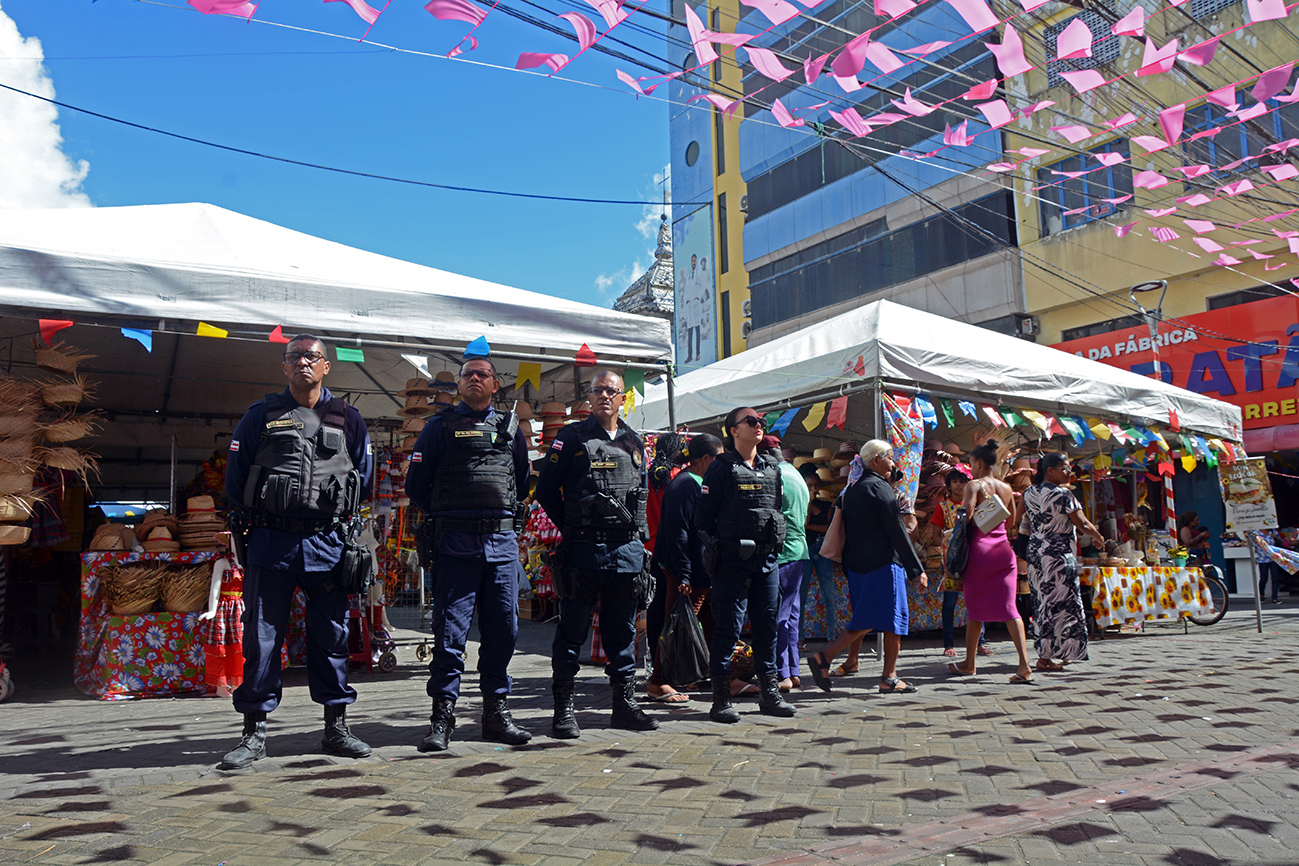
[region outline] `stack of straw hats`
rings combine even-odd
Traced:
[[[217,511],[213,497],[202,495],[187,499],[186,513],[179,519],[179,541],[182,549],[188,551],[214,551],[219,549],[215,535],[225,530],[224,522]]]
[[[88,550],[93,551],[119,551],[128,552],[137,548],[139,543],[131,527],[116,523],[105,523],[98,527],[89,545]]]
[[[95,456],[68,444],[94,434],[99,425],[92,413],[76,414],[76,410],[82,401],[93,395],[94,385],[76,371],[80,363],[96,356],[79,353],[76,349],[57,341],[48,346],[34,340],[37,365],[44,369],[63,374],[63,378],[45,381],[39,384],[40,401],[46,406],[46,416],[40,423],[41,436],[45,443],[34,454],[43,465],[75,473],[84,480],[98,471]]]
[[[147,553],[166,553],[180,551],[179,534],[179,523],[176,518],[163,509],[157,509],[147,513],[135,530],[136,538]]]
[[[540,413],[543,420],[541,438],[539,445],[539,450],[544,451],[549,448],[558,432],[569,421],[564,404],[559,402],[548,402],[542,405]]]

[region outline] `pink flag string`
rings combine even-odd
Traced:
[[[343,2],[350,6],[355,13],[370,25],[373,25],[380,15],[380,12],[372,7],[363,0],[322,0],[322,2]]]

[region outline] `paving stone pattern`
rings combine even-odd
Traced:
[[[478,740],[479,697],[462,697],[451,751],[433,756],[416,752],[429,712],[424,669],[405,646],[397,672],[354,676],[361,698],[350,714],[354,730],[376,748],[371,759],[352,761],[319,755],[319,708],[309,702],[303,672],[289,672],[284,704],[270,719],[269,757],[243,772],[221,772],[213,764],[237,741],[239,720],[226,701],[205,698],[102,703],[72,690],[68,668],[18,659],[13,665],[20,692],[0,709],[0,863],[69,864],[124,862],[242,866],[346,861],[361,864],[735,864],[991,864],[1064,863],[1212,866],[1299,863],[1294,805],[1299,787],[1299,600],[1267,610],[1263,634],[1256,633],[1252,611],[1234,611],[1210,629],[1163,627],[1093,642],[1091,661],[1027,686],[1009,685],[1015,655],[1001,631],[976,678],[948,679],[939,643],[925,636],[906,639],[899,670],[922,690],[910,696],[876,694],[878,663],[865,656],[860,675],[835,681],[836,691],[795,690],[796,718],[770,719],[744,700],[740,725],[713,725],[702,700],[674,709],[650,705],[663,727],[654,733],[609,730],[609,691],[599,668],[585,668],[576,699],[584,736],[575,742],[549,738],[548,648],[553,626],[524,622],[515,664],[514,716],[537,735],[530,745],[512,750]]]

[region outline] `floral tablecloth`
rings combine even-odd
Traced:
[[[1139,622],[1176,619],[1210,613],[1212,602],[1200,569],[1193,567],[1104,567],[1086,566],[1079,569],[1080,581],[1094,588],[1092,608],[1098,627],[1104,627]]]
[[[942,628],[942,593],[939,587],[940,582],[931,577],[930,588],[922,593],[914,581],[907,581],[910,633]],[[806,610],[802,611],[802,633],[805,638],[816,638],[832,639],[834,635],[826,635],[825,605],[821,597],[819,581],[812,579]],[[841,565],[835,564],[835,581],[837,592],[836,623],[840,629],[851,619],[851,608],[846,579]],[[967,617],[962,595],[957,605],[954,617],[954,627],[964,627]]]

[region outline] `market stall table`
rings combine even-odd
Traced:
[[[1108,566],[1084,566],[1079,568],[1080,582],[1094,588],[1092,609],[1098,628],[1205,615],[1212,611],[1212,599],[1200,568],[1181,566],[1112,567]]]

